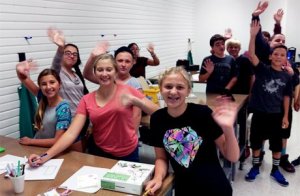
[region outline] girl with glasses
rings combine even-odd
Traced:
[[[79,54],[79,50],[77,46],[73,44],[65,44],[65,38],[63,32],[57,29],[53,28],[49,28],[48,33],[49,39],[58,46],[56,54],[53,60],[51,68],[55,70],[59,75],[61,79],[61,87],[59,93],[61,97],[69,101],[72,117],[76,116],[75,115],[76,109],[79,102],[83,95],[89,93],[87,88],[79,66],[81,63],[80,55]],[[29,91],[33,94],[39,98],[41,94],[40,89],[28,76],[28,74],[31,68],[17,64],[17,74],[19,78]],[[89,124],[88,119],[81,133],[81,136],[84,137]],[[78,147],[78,151],[83,151],[84,148],[81,143]]]

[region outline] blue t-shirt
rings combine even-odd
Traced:
[[[35,137],[37,139],[43,139],[54,138],[57,130],[67,130],[71,122],[72,118],[69,102],[65,100],[62,100],[57,106],[53,107],[51,107],[47,106],[44,115],[42,122],[43,126],[43,129],[36,132]]]

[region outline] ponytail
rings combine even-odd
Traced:
[[[84,90],[83,88],[83,93],[84,95],[89,93],[89,92],[86,86],[84,78],[80,69],[79,66],[81,63],[81,61],[78,47],[74,44],[70,43],[67,44],[63,47],[65,48],[69,46],[71,46],[77,49],[78,54],[77,61],[74,65],[73,68],[75,69],[75,73],[79,76],[80,79],[83,84]]]
[[[43,129],[43,126],[42,121],[44,117],[45,111],[48,104],[47,98],[42,94],[42,96],[38,106],[38,108],[35,115],[35,121],[34,128],[38,131]]]
[[[84,90],[83,88],[83,93],[84,95],[89,93],[89,92],[86,86],[85,81],[83,77],[82,73],[78,65],[74,65],[74,68],[76,73],[79,77],[81,81],[83,84]]]

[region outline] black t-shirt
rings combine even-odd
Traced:
[[[255,81],[253,85],[251,94],[249,102],[249,106],[250,110],[258,111],[268,113],[281,113],[282,111],[283,100],[284,96],[292,96],[292,77],[285,71],[278,71],[272,68],[271,66],[263,64],[261,61],[254,69],[255,75]]]
[[[150,145],[157,147],[164,148],[175,174],[175,192],[176,196],[181,195],[188,195],[191,193],[196,193],[201,191],[203,195],[205,191],[207,195],[232,195],[232,189],[230,184],[224,173],[223,169],[220,164],[218,157],[217,150],[214,140],[221,136],[223,133],[220,127],[216,124],[211,115],[212,111],[207,106],[188,103],[188,106],[186,110],[181,116],[174,118],[169,115],[166,108],[161,109],[152,114],[150,122],[151,132]]]
[[[214,70],[207,80],[207,84],[206,91],[208,93],[222,93],[224,90],[225,86],[229,83],[232,78],[238,76],[238,71],[236,63],[233,57],[226,54],[224,58],[220,58],[214,55],[212,55],[205,58],[204,59],[200,70],[200,74],[204,74],[208,72],[203,68],[204,62],[208,59],[210,59],[214,64]]]
[[[145,79],[145,68],[147,65],[148,58],[144,57],[138,57],[136,61],[136,64],[134,64],[130,71],[130,75],[134,77],[136,77],[143,76]]]
[[[240,55],[236,60],[236,61],[238,68],[238,73],[239,73],[237,81],[233,88],[231,92],[235,94],[248,94],[250,93],[251,81],[251,77],[254,75],[253,66],[249,59],[245,56],[244,55]]]

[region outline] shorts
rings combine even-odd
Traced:
[[[291,131],[292,122],[293,116],[293,110],[291,106],[289,109],[288,119],[289,121],[289,125],[286,129],[282,129],[282,138],[284,139],[288,139],[290,137]]]
[[[281,152],[282,148],[282,113],[267,113],[255,111],[253,113],[250,132],[250,139],[251,147],[254,151],[255,150],[261,149],[263,141],[268,139],[270,145],[269,149],[273,152]]]

